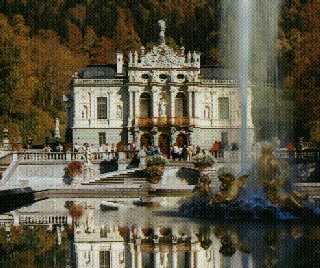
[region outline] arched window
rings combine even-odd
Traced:
[[[151,98],[149,93],[142,93],[140,97],[140,117],[151,117]]]
[[[175,102],[175,117],[186,117],[187,115],[187,100],[185,95],[181,92],[180,92],[176,95]]]

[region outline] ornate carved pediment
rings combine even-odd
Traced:
[[[181,67],[185,65],[185,57],[177,54],[174,50],[166,45],[162,45],[158,46],[154,46],[152,50],[144,55],[140,57],[140,66],[143,67],[169,68],[175,67],[173,68]]]

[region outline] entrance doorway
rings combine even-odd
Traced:
[[[161,154],[166,155],[168,158],[170,154],[170,143],[169,136],[166,134],[163,133],[159,135],[158,145],[159,145],[160,150]]]
[[[151,134],[147,133],[145,133],[141,136],[140,140],[140,144],[141,148],[148,147],[146,146],[151,146],[152,144],[152,139]]]
[[[182,133],[181,133],[177,136],[176,141],[176,143],[178,147],[183,147],[185,144],[187,147],[188,143],[188,140],[186,135]]]

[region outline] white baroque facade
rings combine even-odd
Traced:
[[[144,144],[153,143],[159,146],[162,152],[167,152],[170,144],[179,143],[191,143],[207,150],[214,141],[221,141],[225,144],[239,143],[241,122],[241,113],[240,92],[238,82],[234,79],[226,79],[219,74],[222,70],[215,67],[201,66],[200,61],[200,52],[186,52],[183,47],[176,51],[165,44],[165,25],[164,21],[159,21],[160,29],[160,44],[148,51],[143,47],[138,51],[128,52],[128,63],[125,67],[123,54],[118,52],[116,56],[117,61],[116,65],[90,65],[74,75],[72,87],[72,102],[69,115],[69,125],[72,129],[73,143],[81,144],[86,143],[98,145],[102,143],[114,144],[135,142],[139,148]],[[248,115],[249,141],[253,142],[253,127],[251,107],[251,88],[248,88]]]

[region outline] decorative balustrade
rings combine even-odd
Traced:
[[[138,126],[141,127],[151,127],[153,125],[153,121],[152,118],[146,117],[141,117],[139,118],[138,119]]]
[[[129,154],[126,152],[93,152],[89,153],[81,152],[15,152],[14,155],[14,159],[20,162],[30,162],[53,161],[86,161],[87,159],[91,161],[100,161],[107,160],[118,159],[120,154],[123,159],[129,158]]]
[[[67,224],[68,222],[68,216],[66,215],[59,216],[57,215],[20,215],[19,219],[19,223],[24,224],[36,225],[39,224]]]
[[[163,127],[170,125],[181,126],[181,127],[194,125],[194,120],[187,117],[172,117],[174,118],[166,117],[159,117],[153,118],[145,117],[141,117],[139,118],[138,119],[138,126],[141,127],[150,127],[154,126]]]

